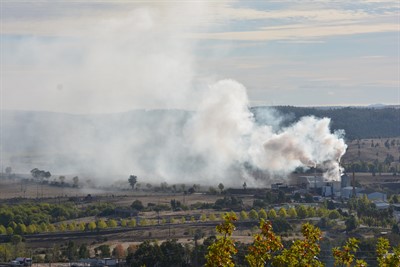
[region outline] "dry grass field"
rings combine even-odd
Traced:
[[[115,191],[82,188],[82,189],[66,187],[51,186],[46,184],[41,185],[31,181],[21,183],[20,179],[0,179],[0,203],[25,203],[33,202],[60,203],[68,201],[70,197],[74,197],[83,198],[89,194],[93,196],[92,204],[99,203],[112,203],[119,207],[131,205],[134,200],[140,200],[145,206],[149,203],[170,205],[171,200],[176,200],[187,206],[197,203],[213,203],[223,195],[212,195],[201,193],[197,193],[185,195],[182,193],[160,193],[140,191],[125,190],[121,191],[113,190]],[[190,210],[182,211],[162,211],[158,214],[155,212],[140,212],[139,216],[148,220],[157,221],[158,216],[161,218],[174,218],[177,223],[167,226],[159,225],[155,225],[142,228],[136,228],[132,231],[116,233],[100,233],[97,235],[87,236],[82,238],[70,236],[68,237],[58,237],[56,233],[53,237],[43,238],[39,237],[26,239],[26,246],[32,248],[50,248],[56,244],[62,245],[70,239],[77,243],[85,243],[90,244],[93,248],[105,243],[112,247],[118,244],[122,244],[126,247],[131,244],[138,244],[148,239],[156,239],[160,242],[169,239],[177,239],[184,243],[193,243],[193,236],[195,231],[202,231],[207,237],[215,233],[215,227],[219,222],[219,220],[205,223],[199,221],[200,214],[205,214],[208,218],[211,212],[219,218],[223,212],[211,210]],[[241,240],[251,240],[251,232],[248,228],[247,230],[240,230],[235,233],[236,237]],[[247,206],[251,206],[254,199],[251,195],[239,196]],[[76,220],[63,221],[65,223],[76,222],[80,221],[87,222],[102,218],[87,217]],[[194,222],[187,219],[186,223],[181,223],[182,217],[189,218],[193,216],[197,218]]]
[[[385,138],[365,139],[349,141],[347,142],[348,148],[342,160],[344,163],[360,161],[370,162],[374,162],[376,159],[380,162],[384,162],[388,154],[393,155],[394,161],[399,164],[400,156],[400,137],[395,138]]]
[[[84,199],[89,193],[93,198],[91,203],[112,203],[119,207],[130,206],[134,200],[140,200],[146,207],[150,202],[159,205],[170,205],[171,200],[177,200],[187,207],[196,203],[213,203],[224,196],[220,195],[213,195],[202,193],[197,193],[185,195],[181,193],[165,193],[142,190],[134,191],[128,189],[122,190],[111,188],[96,189],[92,188],[77,188],[56,186],[47,184],[39,184],[34,181],[23,179],[8,179],[2,178],[0,182],[0,203],[38,202],[57,203],[67,202],[71,198]],[[26,246],[33,249],[38,248],[50,248],[56,244],[60,245],[65,244],[69,239],[77,243],[88,243],[92,249],[106,243],[112,248],[119,243],[126,247],[132,244],[138,245],[145,240],[156,240],[162,242],[168,239],[177,239],[182,243],[194,244],[193,238],[195,231],[201,231],[206,237],[215,234],[215,225],[220,221],[213,221],[201,222],[197,220],[193,222],[188,220],[184,223],[179,222],[181,218],[194,216],[198,218],[200,214],[206,214],[208,218],[211,212],[219,217],[222,212],[211,210],[168,211],[139,213],[140,217],[156,222],[158,217],[163,218],[175,218],[179,223],[174,224],[139,227],[124,232],[104,233],[82,237],[59,237],[55,236],[47,238],[32,238],[26,240]],[[391,139],[368,139],[350,142],[348,150],[344,158],[343,162],[360,161],[372,162],[377,159],[382,163],[389,153],[398,162],[400,155],[400,137]],[[355,179],[363,186],[378,189],[384,189],[384,183],[400,183],[400,176],[395,176],[391,173],[378,173],[374,176],[370,173],[355,173]],[[234,238],[239,241],[246,243],[252,240],[252,226],[247,227],[237,227]],[[252,206],[254,199],[253,195],[237,195],[248,209]],[[100,218],[88,217],[79,219],[80,221],[89,222]],[[209,191],[207,186],[203,191]]]
[[[36,199],[48,199],[46,200],[56,199],[56,201],[65,201],[72,197],[78,197],[83,198],[90,194],[94,197],[94,202],[98,201],[112,203],[118,206],[127,206],[131,205],[133,201],[137,199],[141,201],[145,206],[149,203],[170,205],[171,200],[175,199],[185,205],[189,206],[198,202],[205,203],[214,203],[222,195],[212,195],[201,193],[197,193],[184,195],[183,193],[159,193],[144,191],[98,189],[90,188],[78,188],[53,186],[46,184],[42,185],[34,182],[22,182],[17,179],[13,180],[7,179],[0,179],[0,199],[6,200],[4,199],[24,198],[33,200]],[[252,205],[253,198],[247,197],[243,199],[245,205]]]
[[[50,186],[45,184],[41,185],[35,182],[29,181],[22,181],[19,179],[0,179],[0,199],[23,198],[53,198],[66,196],[70,197],[75,196],[85,196],[88,194],[105,194],[105,192],[101,190],[91,189],[79,189],[68,187],[61,188],[63,187]],[[109,192],[110,195],[114,192]]]

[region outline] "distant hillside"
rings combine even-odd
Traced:
[[[333,130],[344,129],[346,133],[346,138],[350,140],[370,138],[383,138],[396,137],[400,136],[400,109],[391,107],[383,108],[362,108],[358,107],[332,108],[328,109],[285,106],[276,106],[275,109],[284,116],[282,123],[285,126],[289,125],[304,116],[312,115],[318,117],[329,117],[332,121],[331,127]],[[262,110],[269,110],[269,107],[254,107],[252,109],[255,114],[262,114]],[[260,116],[256,116],[256,120],[260,120]]]
[[[385,163],[386,171],[390,171],[390,166],[395,167],[397,166],[400,167],[400,138],[377,138],[373,139],[367,139],[355,140],[347,142],[348,148],[341,162],[347,164],[359,162],[362,165],[366,163],[372,163],[376,165],[378,163]],[[366,171],[365,169],[361,169],[358,171]]]
[[[113,174],[123,173],[119,170],[135,170],[135,174],[149,173],[155,169],[155,164],[162,166],[163,171],[170,172],[177,170],[184,170],[184,175],[202,170],[203,159],[191,154],[187,156],[192,144],[185,139],[188,120],[192,117],[193,112],[181,110],[136,110],[128,112],[112,114],[84,115],[75,115],[59,113],[27,111],[2,111],[1,124],[2,143],[0,147],[2,154],[0,165],[11,166],[16,170],[26,171],[35,168],[56,170],[61,173],[90,172],[94,169],[101,173],[104,169],[111,169]],[[271,125],[277,132],[283,126],[287,126],[304,116],[313,115],[317,117],[331,117],[333,130],[344,129],[346,133],[347,143],[354,139],[382,138],[383,142],[394,137],[400,137],[400,109],[390,108],[336,108],[328,109],[287,107],[257,107],[251,108],[257,123]],[[356,150],[347,156],[352,160],[363,160],[364,155],[368,155],[367,161],[375,160],[377,151],[379,161],[385,160],[388,153],[398,160],[398,153],[393,152],[397,147],[397,138],[396,145],[387,150],[382,142],[379,147],[370,148],[370,140],[361,144],[360,153]],[[158,158],[168,158],[173,164],[165,164]]]
[[[182,127],[187,120],[188,112],[173,110],[139,110],[122,113],[87,115],[75,115],[60,113],[28,111],[2,111],[1,124],[2,143],[0,147],[2,153],[1,164],[12,166],[14,170],[26,171],[33,168],[48,169],[62,173],[92,173],[95,169],[100,173],[106,169],[112,169],[112,174],[119,174],[122,167],[129,170],[135,170],[135,174],[139,174],[139,167],[147,171],[154,169],[153,159],[172,144],[167,137],[174,135],[177,140],[182,133]],[[113,155],[119,154],[118,158]],[[109,163],[106,167],[104,162]]]

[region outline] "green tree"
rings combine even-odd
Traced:
[[[130,221],[129,219],[128,226],[131,227],[136,227],[137,223],[135,219],[131,219]]]
[[[128,181],[130,185],[132,188],[133,191],[137,182],[137,176],[133,175],[130,175],[128,179]]]
[[[185,257],[185,253],[184,248],[181,244],[176,241],[178,240],[167,240],[160,245],[160,249],[162,253],[162,258],[160,267],[161,266],[184,266],[185,260],[184,255]]]
[[[289,208],[288,212],[288,216],[291,218],[297,218],[298,214],[297,216],[297,212],[295,208],[294,207],[290,207],[292,208]]]
[[[79,222],[81,223],[78,223],[76,227],[78,229],[76,230],[83,231],[85,230],[85,223],[83,222]]]
[[[144,219],[146,218],[141,218],[140,222],[140,226],[147,226],[149,224],[148,220]]]
[[[95,248],[94,250],[96,254],[97,255],[104,258],[105,257],[110,257],[111,255],[111,250],[109,245],[108,245],[102,244],[104,245],[100,245],[100,246]]]
[[[37,233],[37,228],[36,224],[31,224],[27,226],[26,229],[26,233],[28,234],[32,234]]]
[[[334,210],[330,211],[328,218],[329,216],[329,219],[336,219],[340,218],[340,214],[337,210]]]
[[[74,188],[78,188],[79,186],[79,178],[80,177],[77,176],[73,177],[73,186]]]
[[[6,244],[0,244],[0,260],[3,262],[7,262],[13,259],[12,257],[13,245],[9,243],[4,243]]]
[[[116,228],[118,226],[116,221],[113,219],[109,219],[111,220],[108,220],[107,224],[109,228]]]
[[[348,219],[345,220],[346,230],[348,232],[356,229],[357,228],[359,223],[358,222],[357,218],[355,216],[351,215]]]
[[[394,223],[392,226],[392,233],[399,235],[400,235],[400,229],[398,223]]]
[[[89,258],[90,256],[89,250],[87,246],[88,245],[84,243],[82,244],[81,244],[78,250],[78,257],[82,259]]]
[[[27,230],[25,225],[21,223],[19,223],[15,228],[14,233],[17,234],[22,235],[26,233],[26,229]]]
[[[14,235],[10,238],[12,239],[10,240],[13,245],[17,245],[22,242],[22,236],[20,235]]]
[[[275,219],[277,217],[277,213],[276,213],[275,209],[270,209],[270,211],[268,213],[268,218],[273,219]]]
[[[259,216],[258,218],[258,214],[256,210],[252,209],[249,213],[249,218],[253,220],[258,220]]]
[[[95,228],[99,229],[103,229],[107,228],[107,225],[105,221],[103,220],[98,220],[97,223],[97,227]]]
[[[216,218],[215,214],[211,213],[209,216],[209,220],[211,221],[215,221],[216,219]]]
[[[32,223],[26,226],[26,233],[28,234],[37,233],[38,231],[39,226],[37,224],[33,223]]]
[[[11,178],[10,177],[12,172],[12,168],[8,166],[8,167],[5,168],[5,170],[7,177]]]
[[[262,208],[261,208],[258,213],[258,217],[259,219],[263,219],[265,220],[267,219],[267,215],[266,211]]]
[[[253,244],[249,247],[249,251],[245,258],[251,267],[262,267],[267,266],[272,259],[275,253],[283,249],[283,246],[280,237],[275,235],[272,230],[271,222],[261,219],[260,224],[261,233],[253,235],[253,240],[254,238]]]
[[[314,207],[309,206],[307,209],[307,213],[308,217],[315,217],[316,215],[316,211]]]
[[[281,207],[278,212],[279,217],[282,218],[286,218],[288,216],[287,213],[286,209],[283,207]]]
[[[346,243],[343,247],[336,247],[332,249],[332,251],[335,261],[335,266],[345,266],[350,267],[353,262],[355,259],[355,254],[359,248],[358,244],[359,242],[357,239],[353,238],[349,238]],[[357,260],[356,262],[356,266],[366,266],[366,262],[365,262],[361,260]]]
[[[50,226],[45,223],[43,221],[39,226],[39,231],[41,232],[45,232],[49,231],[48,226]]]
[[[77,228],[76,227],[75,223],[71,223],[67,224],[67,227],[68,231],[73,231]]]
[[[65,223],[60,223],[60,225],[59,223],[57,227],[59,231],[64,232],[66,230],[66,226]]]
[[[65,181],[66,177],[62,175],[63,176],[59,176],[59,178],[61,186],[64,186]]]
[[[87,225],[87,229],[90,231],[94,231],[97,227],[96,223],[94,222],[89,222]]]
[[[222,194],[224,187],[224,186],[221,182],[218,186],[219,190],[220,188],[220,193]]]
[[[144,208],[144,206],[140,200],[136,200],[131,204],[131,208],[138,211],[142,211]]]
[[[293,229],[289,223],[286,219],[287,218],[276,218],[273,222],[273,226],[276,233],[288,232],[289,231],[293,230]]]
[[[156,243],[151,243],[151,242],[147,240],[140,244],[138,248],[135,252],[131,257],[127,257],[127,261],[131,263],[131,266],[163,266],[161,265],[163,254],[159,245]]]
[[[216,227],[216,231],[220,234],[217,238],[217,240],[208,247],[208,253],[206,257],[207,261],[205,267],[215,267],[220,266],[233,267],[234,263],[232,257],[232,255],[236,254],[237,252],[234,242],[231,237],[235,227],[232,223],[238,219],[235,214],[228,213],[224,215],[224,222]]]
[[[240,220],[247,220],[248,219],[248,215],[246,211],[242,210],[239,215],[240,216]]]
[[[296,210],[298,218],[303,219],[305,219],[306,218],[308,214],[307,212],[307,208],[305,206],[301,205],[297,207]]]
[[[18,224],[13,221],[11,221],[8,225],[8,227],[11,227],[14,231],[16,229],[17,225]]]
[[[377,259],[380,267],[395,267],[400,266],[400,244],[398,247],[394,248],[393,249],[392,253],[390,253],[390,249],[391,249],[389,242],[386,238],[378,238],[378,241],[376,247]]]
[[[79,253],[78,254],[78,249],[74,242],[73,241],[69,241],[67,244],[67,245],[63,252],[63,255],[67,257],[67,259],[71,261],[73,260],[77,260]]]
[[[46,227],[47,231],[51,232],[55,232],[56,231],[56,227],[52,224],[50,224]]]
[[[274,258],[274,266],[303,267],[313,266],[318,267],[323,265],[317,258],[320,252],[319,241],[321,238],[321,231],[317,228],[311,224],[307,223],[302,226],[302,233],[305,239],[301,240],[295,240],[289,249],[283,249],[282,253]]]
[[[321,207],[316,210],[316,215],[319,217],[323,217],[327,214],[327,210],[325,208],[321,208]]]

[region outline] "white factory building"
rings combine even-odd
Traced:
[[[342,174],[340,181],[330,181],[326,179],[322,176],[315,175],[311,176],[299,176],[293,179],[292,180],[292,184],[309,192],[313,192],[318,194],[324,197],[342,197],[347,199],[352,198],[355,192],[357,197],[364,195],[367,195],[368,199],[372,201],[376,201],[387,202],[387,196],[385,193],[377,192],[366,192],[361,188],[351,186],[351,177],[346,174]]]
[[[341,181],[330,181],[326,179],[322,176],[318,176],[316,175],[314,176],[300,176],[296,178],[294,182],[297,186],[307,190],[308,191],[312,191],[317,192],[323,196],[327,197],[330,196],[340,196],[341,185]]]

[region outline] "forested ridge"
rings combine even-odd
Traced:
[[[382,137],[383,138],[400,136],[400,109],[391,107],[383,108],[361,108],[357,107],[329,108],[324,109],[322,108],[302,107],[286,106],[275,106],[274,109],[278,111],[284,118],[282,124],[287,126],[304,116],[308,116],[312,115],[318,117],[326,117],[331,118],[331,126],[332,130],[344,129],[346,133],[346,138],[351,140],[355,139],[374,138]],[[271,109],[268,107],[255,107],[251,109],[255,114],[259,113],[264,109]],[[256,114],[256,120],[260,120],[259,119]]]

